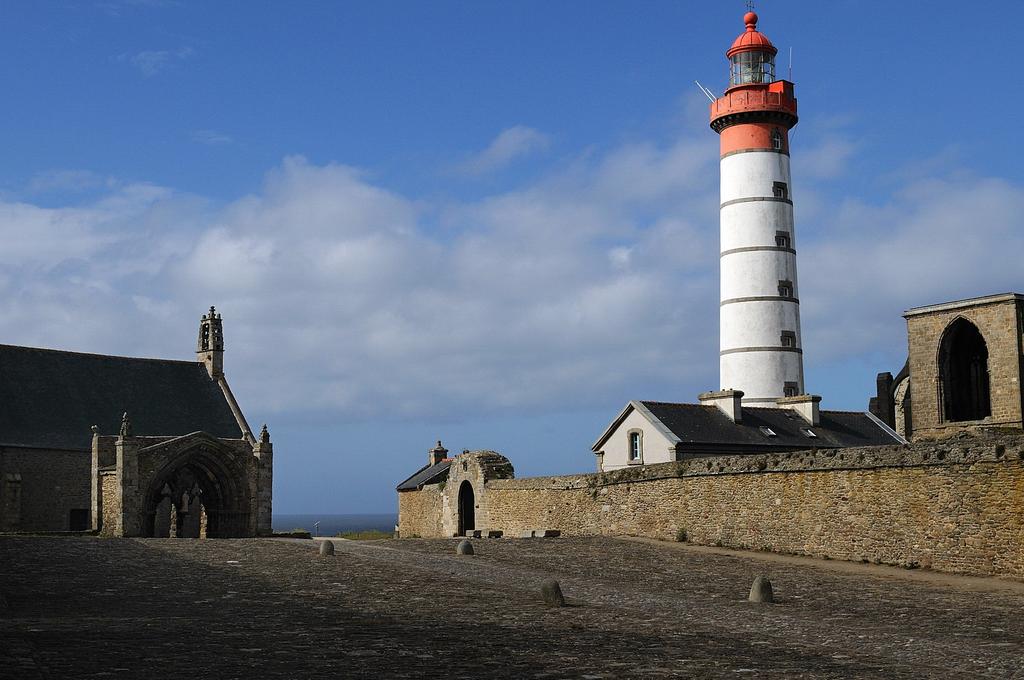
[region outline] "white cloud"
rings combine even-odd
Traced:
[[[118,61],[127,62],[139,70],[143,76],[147,78],[155,76],[180,62],[191,58],[195,53],[194,49],[188,46],[184,46],[173,50],[147,50],[132,54],[125,53],[118,56]]]
[[[547,149],[550,143],[549,137],[530,127],[519,125],[504,130],[492,141],[488,147],[464,160],[458,167],[461,172],[471,175],[482,175],[502,169],[514,161]]]
[[[63,209],[0,200],[0,337],[5,342],[171,357],[189,357],[199,314],[213,303],[225,314],[228,374],[251,412],[309,412],[336,420],[366,417],[433,417],[503,410],[535,411],[639,398],[692,399],[698,390],[717,387],[717,158],[707,139],[682,138],[667,144],[632,143],[602,154],[589,153],[525,186],[466,203],[433,204],[417,201],[375,184],[360,170],[340,164],[314,165],[299,157],[285,158],[256,193],[219,206],[157,186],[113,183],[100,196]],[[1024,246],[1015,218],[1024,210],[1024,188],[995,178],[961,176],[912,182],[871,204],[848,197],[798,224],[805,347],[809,360],[828,362],[905,344],[899,313],[906,307],[1021,287],[1018,254]]]

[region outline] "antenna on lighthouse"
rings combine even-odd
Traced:
[[[792,83],[793,77],[792,79],[793,65],[793,47],[791,46],[789,50],[789,76],[788,80]]]
[[[695,84],[699,87],[703,94],[704,94],[713,104],[716,100],[712,93],[695,79]]]

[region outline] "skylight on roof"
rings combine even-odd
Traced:
[[[761,433],[768,437],[777,437],[776,433],[769,427],[765,426],[760,426],[759,429]]]
[[[803,435],[809,438],[817,438],[817,434],[812,430],[808,428],[800,428]]]

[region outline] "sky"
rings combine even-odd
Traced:
[[[224,316],[226,374],[253,427],[267,422],[274,444],[276,513],[392,512],[396,484],[422,466],[437,438],[450,450],[495,449],[512,459],[518,477],[592,471],[591,445],[629,399],[691,402],[718,383],[718,138],[708,127],[707,101],[693,81],[721,93],[729,74],[724,52],[743,28],[744,2],[655,0],[289,2],[152,0],[9,0],[0,11],[0,342],[89,352],[184,359],[193,357],[199,317],[212,303]],[[879,371],[898,372],[906,358],[905,309],[962,298],[1024,289],[1024,168],[1016,40],[1017,2],[986,2],[983,11],[960,2],[800,1],[757,2],[761,28],[780,49],[778,72],[788,74],[790,49],[801,119],[791,138],[806,387],[829,409],[865,410]]]

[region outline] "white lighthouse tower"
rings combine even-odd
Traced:
[[[788,132],[799,121],[793,83],[775,78],[776,47],[757,28],[758,15],[751,11],[744,16],[745,30],[726,53],[731,65],[727,92],[711,104],[711,127],[721,136],[720,372],[721,388],[743,391],[743,403],[768,406],[783,398],[804,394],[804,386]]]

